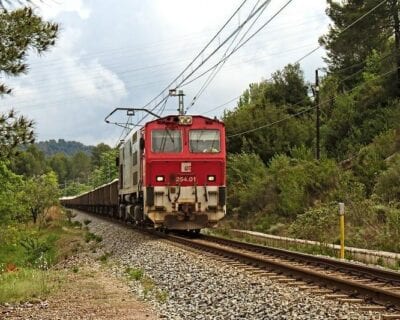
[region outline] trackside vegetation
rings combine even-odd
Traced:
[[[298,64],[288,65],[273,74],[271,79],[252,84],[244,91],[235,108],[224,113],[223,119],[226,125],[230,155],[228,161],[228,218],[225,222],[227,227],[246,228],[273,234],[314,240],[335,244],[339,242],[338,202],[344,202],[346,207],[346,244],[350,246],[400,252],[400,113],[400,52],[399,43],[398,1],[388,1],[349,29],[343,31],[356,17],[361,16],[379,4],[377,0],[360,1],[328,2],[326,11],[331,20],[331,27],[327,33],[321,36],[320,43],[326,50],[326,66],[318,89],[304,80],[304,72]],[[318,90],[321,112],[320,141],[321,159],[316,160],[316,104],[315,95]]]

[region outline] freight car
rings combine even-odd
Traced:
[[[62,200],[63,205],[96,213],[109,215],[138,224],[151,223],[152,227],[176,230],[193,230],[198,231],[203,228],[215,226],[226,214],[226,164],[225,131],[224,125],[221,121],[202,116],[176,115],[171,115],[148,122],[141,128],[133,133],[121,144],[117,161],[119,169],[119,179],[89,192],[76,197]]]

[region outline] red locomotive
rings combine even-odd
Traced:
[[[226,215],[226,154],[224,125],[221,121],[201,116],[179,115],[171,115],[148,122],[140,129],[129,136],[120,147],[118,162],[119,170],[119,182],[115,181],[80,196],[61,199],[64,205],[103,214],[107,214],[139,224],[151,222],[154,227],[178,230],[199,230],[206,227],[212,227]]]

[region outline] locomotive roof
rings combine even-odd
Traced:
[[[177,117],[180,115],[174,114],[169,114],[169,115],[159,118],[146,122],[144,125],[138,128],[134,129],[132,129],[122,142],[118,145],[118,149],[123,148],[124,148],[125,144],[130,140],[135,132],[138,132],[148,125],[154,123],[156,123],[161,120],[166,120],[169,118],[173,117]],[[186,116],[190,116],[193,118],[201,118],[222,124],[225,124],[221,121],[216,118],[212,118],[201,115],[188,115]]]
[[[217,119],[216,117],[214,118],[207,117],[202,115],[186,115],[184,116],[189,116],[193,118],[201,118],[212,121],[222,124],[224,123],[222,121]],[[157,119],[155,119],[146,123],[144,126],[147,126],[148,124],[155,123],[161,120],[167,120],[168,118],[175,117],[179,117],[180,115],[175,114],[171,114]]]

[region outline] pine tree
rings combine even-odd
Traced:
[[[326,61],[329,67],[329,71],[338,76],[346,88],[352,87],[357,83],[362,80],[362,75],[361,71],[365,65],[368,58],[374,50],[381,54],[386,63],[391,63],[400,66],[399,53],[399,7],[398,0],[388,0],[382,3],[382,0],[350,0],[342,2],[331,0],[327,0],[328,6],[326,12],[333,22],[328,33],[320,38],[320,44],[324,46],[327,51],[327,56]],[[367,15],[350,28],[345,30],[350,25],[365,14]],[[377,6],[378,7],[368,14],[367,13]],[[396,80],[400,82],[400,77]]]

